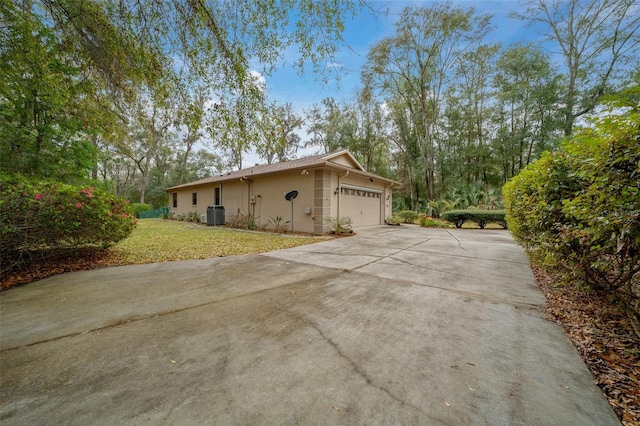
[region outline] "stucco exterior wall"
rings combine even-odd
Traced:
[[[339,189],[343,185],[372,189],[381,192],[380,222],[383,223],[385,218],[391,215],[391,191],[388,183],[374,179],[341,170],[333,170],[326,168],[311,168],[307,170],[300,170],[268,176],[248,177],[231,181],[219,182],[178,189],[170,193],[169,210],[176,215],[193,212],[197,212],[199,216],[206,215],[208,206],[216,204],[216,187],[220,192],[220,203],[225,209],[225,219],[228,223],[234,216],[240,214],[246,217],[252,215],[258,227],[270,227],[278,216],[282,218],[280,224],[287,222],[287,228],[291,229],[292,204],[283,197],[285,193],[292,190],[298,191],[298,196],[293,203],[293,232],[320,233],[328,232],[330,227],[325,220],[328,217],[344,216],[348,203],[357,204],[356,198],[343,195]],[[177,193],[177,207],[173,207],[173,193]],[[193,193],[197,193],[197,204],[192,203]]]
[[[284,196],[287,192],[294,190],[298,191],[298,195],[293,202],[293,232],[300,232],[315,233],[313,208],[314,204],[314,171],[301,172],[297,171],[290,173],[269,177],[253,179],[248,185],[250,189],[250,211],[254,216],[258,227],[270,227],[269,221],[279,216],[283,219],[281,223],[289,221],[287,228],[291,231],[292,209],[292,203],[286,200]]]

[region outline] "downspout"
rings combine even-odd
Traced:
[[[338,178],[338,190],[337,209],[337,213],[336,217],[339,222],[340,218],[340,210],[341,190],[341,180],[349,175],[349,170],[347,170],[345,174],[346,175],[340,176]]]

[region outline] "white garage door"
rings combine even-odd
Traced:
[[[352,221],[353,226],[361,226],[378,225],[382,223],[381,213],[382,199],[382,191],[374,189],[345,185],[341,186],[340,217],[350,217]]]

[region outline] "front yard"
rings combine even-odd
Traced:
[[[331,237],[316,237],[244,231],[217,227],[209,227],[199,224],[157,219],[141,219],[130,237],[107,250],[85,250],[67,254],[63,256],[45,257],[29,270],[15,271],[0,279],[0,289],[27,283],[65,272],[131,264],[142,264],[171,261],[231,256],[265,252],[319,242]]]

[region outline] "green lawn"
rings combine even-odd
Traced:
[[[176,221],[170,221],[158,219],[145,219],[139,221],[137,227],[129,238],[120,242],[111,249],[107,264],[139,264],[178,260],[199,259],[259,253],[304,245],[325,240],[329,237],[309,237],[237,230],[217,227],[210,227],[198,224]]]

